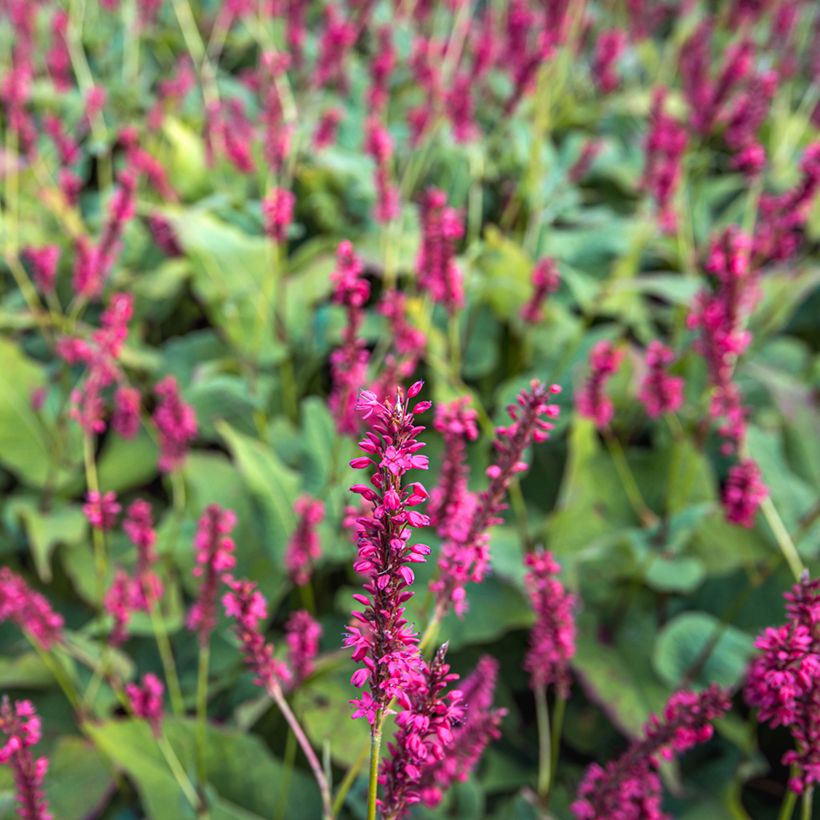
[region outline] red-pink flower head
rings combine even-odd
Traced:
[[[641,186],[655,201],[662,229],[668,233],[675,231],[677,221],[674,206],[674,197],[680,181],[682,169],[682,158],[687,146],[687,133],[682,123],[664,112],[666,89],[662,87],[654,91],[649,118],[649,131],[646,139],[644,171]]]
[[[3,743],[0,747],[0,765],[8,764],[13,771],[18,816],[24,820],[53,820],[53,816],[49,811],[43,788],[43,781],[48,768],[48,761],[46,757],[35,758],[30,749],[40,741],[42,734],[41,723],[32,703],[26,700],[11,703],[5,695],[0,703],[0,739]]]
[[[576,184],[582,181],[589,171],[592,165],[604,146],[603,140],[597,139],[592,139],[586,142],[579,157],[571,167],[568,172],[568,176],[571,181]]]
[[[162,584],[154,570],[157,560],[156,547],[156,532],[153,525],[152,511],[149,502],[137,498],[127,509],[126,518],[123,523],[123,530],[137,549],[137,557],[136,578],[144,601],[142,608],[147,610],[151,601],[157,601],[162,596]]]
[[[314,670],[314,662],[319,650],[319,643],[322,633],[322,626],[306,610],[299,610],[291,614],[285,626],[285,638],[288,648],[288,662],[293,675],[293,684],[298,684],[310,676]]]
[[[718,686],[713,685],[701,693],[679,692],[671,697],[664,711],[662,719],[652,716],[644,728],[643,737],[634,742],[622,756],[602,767],[595,763],[588,768],[571,809],[577,820],[597,820],[604,817],[614,820],[633,820],[638,817],[650,820],[669,820],[661,809],[662,787],[658,771],[661,758],[670,759],[674,754],[706,741],[713,735],[712,722],[723,715],[731,705],[728,694]]]
[[[442,435],[444,442],[444,455],[438,484],[431,492],[428,508],[431,524],[442,537],[464,537],[476,505],[476,496],[468,490],[468,473],[466,443],[478,438],[477,412],[469,407],[470,397],[461,397],[448,404],[437,405],[433,427]]]
[[[560,697],[565,698],[569,695],[570,679],[569,664],[575,653],[575,621],[574,617],[575,597],[565,589],[557,577],[560,567],[551,554],[540,549],[527,555],[524,562],[528,569],[525,581],[532,604],[536,620],[530,635],[530,644],[524,665],[530,676],[530,686],[534,690],[554,684]]]
[[[325,26],[321,37],[319,46],[320,52],[314,74],[315,81],[318,86],[324,86],[333,83],[343,92],[347,86],[347,80],[344,64],[348,52],[355,42],[357,34],[356,28],[351,21],[345,19],[340,8],[334,5],[328,5],[325,10]]]
[[[335,143],[339,124],[341,122],[343,115],[341,110],[337,108],[332,108],[323,113],[316,128],[313,139],[313,148],[318,151],[328,147]]]
[[[400,202],[399,191],[393,183],[391,178],[390,163],[393,153],[393,141],[388,130],[381,124],[375,116],[370,116],[367,121],[365,147],[367,153],[374,160],[375,166],[374,180],[377,196],[375,214],[376,220],[381,223],[387,223],[398,217],[400,210]]]
[[[451,315],[463,305],[462,274],[455,260],[455,244],[463,235],[463,221],[458,211],[446,206],[446,196],[443,191],[436,189],[429,189],[424,196],[421,207],[422,240],[417,261],[418,280],[420,287],[428,291],[434,300],[444,305]]]
[[[60,248],[55,245],[47,245],[40,248],[25,248],[24,255],[30,265],[35,283],[42,294],[54,293],[58,262],[60,255]]]
[[[748,528],[753,526],[758,508],[769,495],[768,489],[763,482],[758,465],[752,459],[746,459],[732,466],[728,475],[722,498],[722,502],[727,520]]]
[[[619,79],[617,73],[617,63],[627,44],[627,35],[625,31],[618,29],[613,29],[601,32],[596,42],[592,68],[594,81],[600,90],[605,94],[610,93],[618,87]]]
[[[159,401],[152,417],[158,431],[160,448],[159,469],[163,472],[171,472],[182,465],[191,442],[197,436],[197,422],[193,408],[181,400],[177,383],[174,377],[168,376],[155,386],[154,391]]]
[[[219,585],[227,579],[229,572],[235,567],[234,542],[229,535],[236,523],[236,517],[233,511],[225,509],[216,504],[209,504],[200,518],[194,542],[196,562],[192,575],[203,580],[196,601],[192,606],[187,619],[187,625],[190,630],[196,631],[201,645],[206,645],[216,624],[216,603]]]
[[[291,674],[286,664],[274,658],[273,646],[265,641],[259,622],[267,618],[267,602],[254,583],[246,579],[237,580],[229,579],[227,583],[229,590],[222,599],[226,615],[235,620],[235,631],[238,638],[245,663],[254,674],[254,683],[269,692],[277,690],[291,681]]]
[[[546,386],[534,379],[528,388],[518,394],[515,404],[509,405],[507,409],[512,421],[511,425],[496,427],[495,460],[485,472],[490,480],[487,488],[479,496],[466,531],[456,537],[451,536],[444,542],[439,562],[439,577],[430,584],[430,589],[435,593],[438,617],[443,616],[451,605],[459,616],[467,610],[466,584],[483,582],[489,563],[489,528],[501,522],[500,514],[505,508],[506,493],[513,478],[528,468],[523,455],[532,442],[539,443],[547,440],[561,409],[550,400],[561,391],[558,385]]]
[[[623,350],[614,348],[611,342],[603,339],[593,347],[590,356],[589,363],[590,371],[586,381],[576,396],[576,408],[581,415],[594,421],[599,430],[607,427],[611,421],[614,414],[614,405],[605,392],[606,383],[616,373],[624,355]]]
[[[380,26],[377,32],[377,52],[371,59],[370,66],[371,84],[367,94],[367,101],[369,109],[378,114],[383,111],[389,98],[389,81],[396,64],[396,53],[393,43],[393,35],[391,26]]]
[[[657,340],[653,340],[648,346],[645,357],[645,362],[647,370],[639,391],[639,398],[643,404],[650,418],[656,418],[666,413],[673,413],[680,407],[683,401],[683,391],[684,383],[682,378],[669,375],[667,368],[675,361],[674,352]]]
[[[421,391],[422,383],[417,381],[405,392],[401,389],[392,400],[381,402],[374,393],[362,391],[356,409],[370,426],[359,446],[365,455],[351,461],[352,468],[372,471],[369,484],[355,484],[350,490],[362,497],[371,509],[357,521],[357,558],[354,564],[355,571],[366,578],[362,593],[353,597],[364,609],[353,612],[354,623],[348,627],[345,645],[352,648],[353,660],[363,665],[352,676],[353,686],[369,689],[352,701],[355,707],[353,717],[366,717],[372,725],[394,697],[405,710],[410,707],[409,693],[423,681],[417,635],[404,616],[405,604],[412,596],[411,587],[414,581],[413,563],[424,563],[431,549],[427,545],[411,543],[412,529],[429,525],[429,518],[414,509],[427,499],[427,492],[419,482],[406,483],[405,477],[411,470],[428,469],[428,459],[418,452],[425,445],[416,438],[424,428],[416,424],[416,416],[430,408],[429,402],[418,402],[412,410],[409,403]]]
[[[323,502],[304,496],[296,501],[294,508],[299,519],[295,530],[288,544],[285,557],[285,566],[293,582],[300,587],[309,583],[313,567],[321,554],[321,546],[316,527],[324,518],[325,510]]]
[[[131,439],[138,433],[140,421],[140,409],[141,397],[138,389],[122,384],[114,393],[114,407],[111,422],[113,430],[124,438]]]
[[[109,637],[109,643],[113,646],[119,646],[128,639],[128,625],[133,612],[143,609],[144,599],[137,582],[122,569],[117,569],[111,584],[105,594],[103,601],[103,608],[112,618],[112,627]]]
[[[97,491],[89,491],[86,497],[86,502],[83,506],[83,511],[91,526],[103,530],[112,530],[116,524],[122,506],[118,503],[116,493],[112,491],[101,493]]]
[[[789,787],[799,794],[820,782],[820,580],[812,580],[805,574],[786,596],[787,623],[779,627],[765,629],[755,643],[761,654],[750,664],[745,689],[746,702],[758,709],[758,719],[774,727],[787,726],[794,741],[794,748],[785,753],[782,759],[783,765],[796,767],[796,773],[789,782]]]
[[[265,228],[267,235],[277,243],[281,244],[286,241],[288,230],[292,221],[295,202],[295,196],[291,191],[281,188],[275,188],[262,202],[262,210],[265,222]]]
[[[506,713],[506,709],[492,707],[499,663],[491,656],[482,656],[475,669],[460,685],[462,717],[452,728],[452,739],[444,750],[444,755],[441,759],[429,758],[423,763],[418,792],[425,806],[432,808],[440,803],[445,793],[454,782],[465,782],[468,778],[491,741],[500,737],[500,724]]]
[[[161,725],[163,717],[164,705],[163,699],[164,691],[164,685],[157,676],[151,673],[147,673],[142,678],[142,684],[128,683],[125,688],[125,692],[129,700],[131,710],[135,716],[148,722],[153,732],[158,737],[161,733]]]
[[[543,308],[547,296],[557,291],[560,285],[560,274],[554,259],[547,257],[540,260],[533,269],[532,276],[532,293],[530,299],[523,307],[521,311],[521,316],[524,321],[531,324],[536,324],[542,321],[544,313]]]
[[[329,406],[335,418],[337,430],[341,434],[355,433],[359,427],[355,409],[357,391],[366,383],[369,354],[358,332],[364,319],[363,307],[370,295],[370,286],[364,275],[364,265],[349,241],[345,240],[338,245],[336,267],[331,274],[331,280],[334,285],[333,301],[346,309],[346,325],[343,333],[342,346],[333,352],[330,357],[332,385]]]
[[[0,623],[10,619],[31,636],[35,641],[47,650],[57,643],[61,642],[64,622],[62,616],[55,612],[45,597],[29,587],[23,578],[15,574],[7,567],[0,567]]]
[[[412,694],[410,705],[395,718],[398,729],[392,742],[388,743],[388,755],[382,765],[379,780],[384,789],[384,795],[380,803],[384,817],[401,818],[407,814],[411,806],[422,800],[420,786],[425,766],[443,760],[454,737],[453,730],[464,717],[460,690],[443,691],[459,676],[450,672],[450,666],[445,662],[446,644],[438,650],[429,666],[424,668],[422,682]]]

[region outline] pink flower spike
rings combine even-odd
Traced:
[[[131,682],[125,686],[125,691],[130,703],[131,709],[136,717],[146,720],[152,728],[153,733],[158,737],[161,732],[161,724],[163,716],[163,702],[164,686],[156,675],[148,673],[143,676],[141,686]]]
[[[35,758],[30,749],[40,741],[42,734],[41,723],[31,702],[27,701],[15,701],[13,706],[6,695],[2,697],[0,709],[0,765],[9,764],[14,776],[15,797],[19,817],[25,820],[53,820],[53,815],[49,812],[43,786],[43,781],[48,769],[48,761],[46,757]]]
[[[86,497],[86,502],[83,507],[83,511],[91,526],[103,530],[111,530],[116,524],[117,518],[121,510],[121,506],[117,501],[116,493],[110,491],[103,494],[97,491],[89,491]]]
[[[612,401],[604,392],[606,383],[617,371],[624,354],[622,350],[615,349],[609,341],[602,340],[593,347],[590,356],[590,373],[586,382],[576,395],[576,408],[581,415],[594,421],[599,430],[607,427],[611,421],[614,414],[614,407]]]
[[[7,567],[0,567],[0,623],[9,620],[14,622],[34,639],[42,648],[47,650],[62,640],[64,622],[62,616],[53,611],[48,601],[44,596],[30,588],[22,577],[14,573]]]
[[[162,472],[171,472],[182,465],[191,442],[197,435],[197,421],[192,407],[184,403],[180,397],[177,382],[172,376],[168,376],[156,385],[154,392],[159,400],[152,419],[158,430],[160,447],[159,468]]]
[[[303,586],[309,583],[313,567],[321,554],[321,545],[316,529],[317,525],[324,519],[325,509],[323,503],[308,496],[303,496],[295,502],[295,511],[299,518],[297,526],[287,545],[285,560],[285,565],[292,581],[298,586]]]
[[[285,640],[288,646],[288,661],[293,673],[293,683],[297,684],[303,681],[313,673],[314,667],[314,662],[319,650],[319,643],[322,633],[322,626],[305,610],[300,610],[291,614],[285,628],[286,635]]]

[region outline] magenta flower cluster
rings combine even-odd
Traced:
[[[16,701],[13,705],[5,695],[0,703],[0,740],[4,741],[0,749],[0,765],[9,765],[13,771],[18,815],[23,820],[53,820],[53,815],[49,812],[43,789],[43,781],[48,769],[48,761],[46,757],[34,758],[31,748],[39,743],[42,735],[40,719],[37,715],[33,704],[28,700]]]
[[[527,464],[523,459],[525,451],[533,442],[538,443],[547,440],[561,409],[550,401],[561,389],[555,384],[548,388],[534,379],[529,388],[520,391],[514,404],[507,406],[512,424],[497,427],[495,443],[496,458],[486,471],[490,484],[478,497],[466,526],[458,528],[459,532],[450,534],[443,544],[438,564],[439,575],[429,586],[435,595],[438,617],[442,617],[451,607],[461,616],[467,609],[466,584],[482,582],[489,567],[489,528],[501,522],[500,514],[505,507],[506,493],[513,478],[527,469]]]
[[[325,511],[324,503],[308,496],[303,496],[296,500],[294,508],[298,518],[297,526],[288,543],[285,556],[285,566],[292,581],[299,586],[303,586],[309,583],[313,568],[321,553],[321,546],[316,527],[324,519]]]
[[[607,383],[617,371],[623,358],[623,350],[616,348],[606,339],[595,344],[590,354],[589,365],[590,371],[586,381],[576,395],[575,404],[579,414],[594,421],[599,429],[606,429],[614,416],[614,405],[605,391]]]
[[[364,609],[353,612],[354,622],[348,628],[344,644],[351,648],[353,660],[363,665],[352,676],[352,685],[365,690],[354,701],[354,717],[365,717],[372,726],[394,698],[405,709],[411,708],[410,693],[424,683],[423,664],[417,648],[418,637],[404,616],[406,602],[412,597],[413,564],[425,561],[430,549],[426,545],[412,543],[412,529],[429,525],[429,517],[413,509],[428,498],[425,488],[418,482],[406,483],[405,476],[412,470],[428,468],[428,459],[418,452],[425,445],[416,438],[424,428],[416,424],[416,417],[430,408],[430,402],[419,402],[411,409],[410,403],[420,392],[423,383],[417,381],[406,392],[400,391],[392,401],[382,402],[370,391],[362,391],[356,408],[370,427],[358,445],[367,455],[354,459],[350,465],[356,469],[373,470],[369,484],[356,484],[350,489],[361,496],[370,509],[356,521],[358,555],[354,565],[355,571],[366,578],[362,592],[353,597]]]
[[[163,696],[164,692],[164,685],[157,676],[151,673],[143,675],[142,684],[130,683],[125,686],[125,693],[129,701],[131,710],[135,716],[146,721],[152,729],[155,735],[159,734],[163,716],[164,708]]]
[[[746,701],[758,710],[758,719],[773,727],[784,726],[790,730],[795,747],[784,754],[782,763],[796,768],[796,774],[789,780],[789,787],[799,795],[820,781],[820,580],[811,580],[807,574],[786,595],[787,622],[783,626],[766,628],[755,643],[760,653],[748,670],[745,692]]]
[[[17,626],[25,631],[46,650],[62,640],[64,622],[62,616],[55,612],[45,597],[28,586],[24,579],[7,567],[0,567],[0,622],[13,621]]]
[[[532,604],[536,620],[530,635],[530,644],[523,666],[530,676],[530,686],[534,690],[554,685],[560,697],[565,698],[569,696],[570,678],[569,664],[575,653],[575,621],[574,617],[575,597],[567,591],[556,577],[561,568],[549,552],[538,550],[525,556],[526,573],[525,582]]]
[[[700,693],[684,691],[672,695],[661,718],[653,715],[644,728],[642,737],[634,742],[622,756],[602,767],[595,763],[589,767],[579,788],[576,801],[572,805],[573,815],[580,820],[596,820],[606,817],[616,820],[634,820],[639,817],[648,820],[665,820],[669,817],[661,811],[662,786],[658,770],[660,762],[708,740],[713,734],[712,722],[728,710],[730,703],[727,693],[715,685]]]

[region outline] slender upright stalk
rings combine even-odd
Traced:
[[[801,810],[801,820],[811,820],[812,816],[813,793],[814,789],[813,786],[805,790],[802,797]]]
[[[551,771],[551,737],[549,715],[545,686],[541,686],[534,689],[539,748],[539,759],[537,783],[537,795],[543,799],[548,795],[550,789]]]
[[[788,565],[796,580],[800,580],[805,568],[794,544],[770,497],[767,497],[762,503],[761,508]]]
[[[184,702],[177,674],[171,646],[165,626],[160,622],[159,613],[156,602],[152,599],[149,604],[149,611],[152,627],[157,645],[164,673],[168,686],[169,695],[172,711],[178,716],[184,714]]]
[[[383,714],[380,710],[371,729],[370,761],[369,774],[368,797],[368,805],[367,820],[376,820],[377,816],[378,784],[378,775],[380,760],[380,754],[383,725]]]
[[[797,800],[797,794],[791,789],[787,787],[785,795],[778,816],[778,820],[791,820]]]
[[[337,790],[333,803],[333,813],[338,814],[344,806],[344,802],[347,795],[368,757],[369,751],[369,746],[364,746],[356,760],[348,769]]]
[[[197,723],[196,743],[197,761],[197,772],[200,788],[206,783],[207,777],[205,758],[208,691],[208,680],[210,649],[209,643],[200,646],[198,667],[197,690],[197,709],[196,713]]]
[[[276,703],[303,751],[319,788],[323,807],[323,820],[329,820],[333,819],[333,812],[330,789],[322,767],[314,750],[297,719],[287,702],[279,685],[273,685],[267,691]]]
[[[604,431],[604,438],[630,503],[644,526],[649,526],[657,522],[657,518],[645,503],[633,474],[626,459],[622,446],[616,437],[608,429]]]
[[[163,732],[156,737],[158,746],[170,769],[187,800],[196,811],[199,807],[199,799],[193,786],[178,757]]]

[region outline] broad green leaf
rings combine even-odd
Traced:
[[[226,818],[271,817],[276,810],[278,797],[283,787],[283,768],[256,737],[210,725],[206,728],[205,765],[209,785],[219,797],[217,816]],[[86,725],[86,730],[101,751],[126,773],[136,786],[145,810],[151,820],[173,820],[197,816],[186,800],[147,724],[137,720],[122,720]],[[195,780],[195,746],[196,728],[194,720],[166,718],[163,725],[166,736],[189,778]],[[316,817],[321,815],[317,789],[310,778],[299,771],[293,771],[284,816]]]
[[[142,486],[157,475],[158,446],[145,427],[141,426],[136,436],[130,440],[119,436],[109,436],[100,454],[98,462],[98,473],[100,485],[103,490],[120,493]]]
[[[64,504],[58,503],[56,507],[47,512],[41,512],[35,499],[18,497],[9,500],[9,507],[23,522],[28,538],[38,575],[45,582],[51,581],[51,554],[58,544],[75,544],[83,540],[88,530],[87,521],[79,505]]]
[[[726,687],[734,687],[741,681],[748,661],[754,650],[754,640],[751,636],[729,625],[723,625],[713,615],[703,612],[685,612],[669,622],[659,634],[655,643],[653,654],[653,664],[661,678],[673,688],[680,687],[688,673],[695,672],[694,682],[702,687],[714,682]]]
[[[50,809],[59,820],[83,820],[104,804],[114,783],[110,765],[92,743],[83,738],[67,736],[59,739],[50,756],[48,771],[45,781],[47,798]]]
[[[705,567],[699,559],[694,557],[673,557],[669,558],[661,556],[654,559],[647,570],[645,580],[648,585],[661,592],[689,593],[698,587],[706,575]]]

